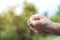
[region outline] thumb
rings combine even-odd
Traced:
[[[35,25],[42,25],[40,24],[44,25],[46,23],[45,19],[40,19],[42,20],[37,20],[35,21]]]
[[[43,19],[39,20],[31,21],[31,26],[33,27],[40,26],[46,24],[46,23],[45,19]]]

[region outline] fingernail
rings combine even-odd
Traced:
[[[32,21],[32,23],[35,27],[36,24],[35,21]]]

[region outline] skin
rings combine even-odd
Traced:
[[[51,34],[60,35],[60,23],[56,23],[51,21],[51,20],[44,16],[39,14],[34,14],[36,15],[33,15],[29,18],[27,22],[29,30],[30,30],[31,34],[35,34],[39,33],[40,34],[47,35]]]

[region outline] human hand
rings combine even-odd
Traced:
[[[53,24],[53,22],[44,16],[39,14],[35,14],[34,16],[33,14],[31,18],[30,16],[30,20],[29,18],[27,23],[32,34],[41,33],[46,34],[50,32],[48,31],[51,31],[51,26],[52,28],[51,24]],[[47,30],[48,28],[49,30]]]

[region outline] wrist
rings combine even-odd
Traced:
[[[56,28],[55,32],[56,30],[55,34],[57,35],[60,35],[60,23],[54,23]]]
[[[45,31],[49,33],[50,34],[55,34],[56,32],[56,26],[54,22],[50,21],[48,21],[45,26]]]

